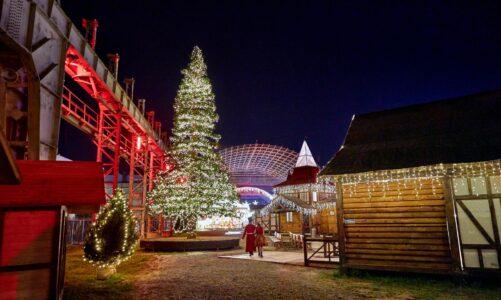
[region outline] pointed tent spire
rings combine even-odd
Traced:
[[[298,159],[296,163],[296,167],[310,166],[317,167],[317,165],[307,144],[305,140],[302,145]]]

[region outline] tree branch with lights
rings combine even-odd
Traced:
[[[183,77],[178,90],[174,105],[175,114],[171,140],[170,156],[175,163],[173,171],[158,174],[155,180],[155,186],[148,196],[150,203],[149,208],[154,215],[160,213],[171,219],[175,227],[176,232],[187,232],[189,237],[195,237],[196,223],[198,219],[215,216],[236,217],[238,199],[234,185],[230,183],[228,173],[225,168],[221,157],[217,151],[220,136],[214,132],[219,117],[216,111],[215,98],[210,81],[207,74],[207,68],[201,51],[196,45],[191,54],[191,60],[186,69],[182,70]]]

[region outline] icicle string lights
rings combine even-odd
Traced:
[[[273,212],[273,210],[280,206],[295,211],[302,213],[306,215],[313,215],[317,213],[317,210],[314,208],[310,208],[301,206],[294,202],[289,200],[284,197],[278,195],[274,197],[274,199],[268,205],[264,207],[261,211],[262,214],[267,214]]]
[[[425,187],[425,185],[430,185],[431,192],[435,196],[442,188],[442,178],[448,175],[452,178],[478,178],[481,186],[485,185],[486,176],[501,176],[501,160],[493,160],[495,161],[469,163],[447,164],[442,164],[412,168],[403,169],[374,171],[362,173],[334,176],[334,179],[339,179],[347,191],[350,197],[354,197],[361,192],[367,193],[370,199],[377,190],[386,198],[388,191],[395,190],[390,184],[396,185],[396,189],[398,196],[403,196],[403,190],[408,190],[412,188],[416,197],[418,197]],[[456,192],[464,187],[465,182],[460,180],[453,180],[453,187]],[[480,193],[476,189],[476,185],[472,185],[472,194],[477,195]]]
[[[322,183],[313,183],[311,184],[302,184],[277,187],[274,188],[274,192],[277,194],[287,194],[305,192],[316,192],[331,193],[335,193],[336,189],[334,185],[330,184]]]

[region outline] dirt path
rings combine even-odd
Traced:
[[[484,280],[458,285],[448,278],[438,278],[428,275],[413,276],[409,274],[378,275],[361,273],[355,276],[341,276],[335,270],[310,268],[255,261],[218,258],[218,255],[242,254],[242,250],[237,251],[182,253],[155,253],[139,251],[129,260],[119,266],[118,273],[105,281],[96,281],[95,270],[91,265],[82,262],[82,252],[80,248],[68,249],[65,286],[65,299],[235,299],[501,299],[501,288],[495,279],[489,283]]]
[[[157,299],[161,298],[182,299],[272,299],[365,299],[367,295],[362,288],[359,292],[351,290],[349,294],[343,291],[332,278],[332,270],[324,270],[259,262],[225,259],[217,258],[218,253],[191,253],[182,255],[159,255],[149,262],[147,268],[148,272],[135,283],[136,297],[140,299]]]

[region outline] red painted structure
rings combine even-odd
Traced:
[[[145,209],[147,192],[152,189],[154,176],[159,172],[168,168],[167,159],[162,141],[157,138],[161,136],[161,123],[154,120],[154,111],[147,112],[147,118],[150,128],[146,128],[139,120],[137,116],[124,104],[129,102],[122,102],[123,95],[116,95],[88,62],[77,49],[70,45],[67,52],[65,63],[65,71],[93,100],[97,102],[99,107],[98,112],[80,99],[65,86],[63,90],[62,109],[62,117],[67,121],[89,135],[92,139],[97,148],[96,161],[102,163],[104,170],[104,176],[113,175],[112,187],[114,191],[118,184],[120,161],[122,160],[129,165],[129,203],[132,210],[136,211],[136,216],[141,222],[141,236],[145,231],[146,213]],[[115,61],[115,72],[117,72],[118,61]]]
[[[92,162],[27,161],[26,161],[16,161],[21,179],[20,184],[10,185],[0,185],[0,299],[18,299],[22,298],[45,299],[61,299],[64,281],[65,257],[65,229],[67,213],[94,213],[105,203],[104,186],[104,180],[101,163]]]
[[[280,187],[293,185],[313,183],[317,183],[317,176],[320,170],[319,167],[313,166],[302,166],[300,167],[295,167],[292,171],[287,177],[286,181],[276,185],[273,187]]]

